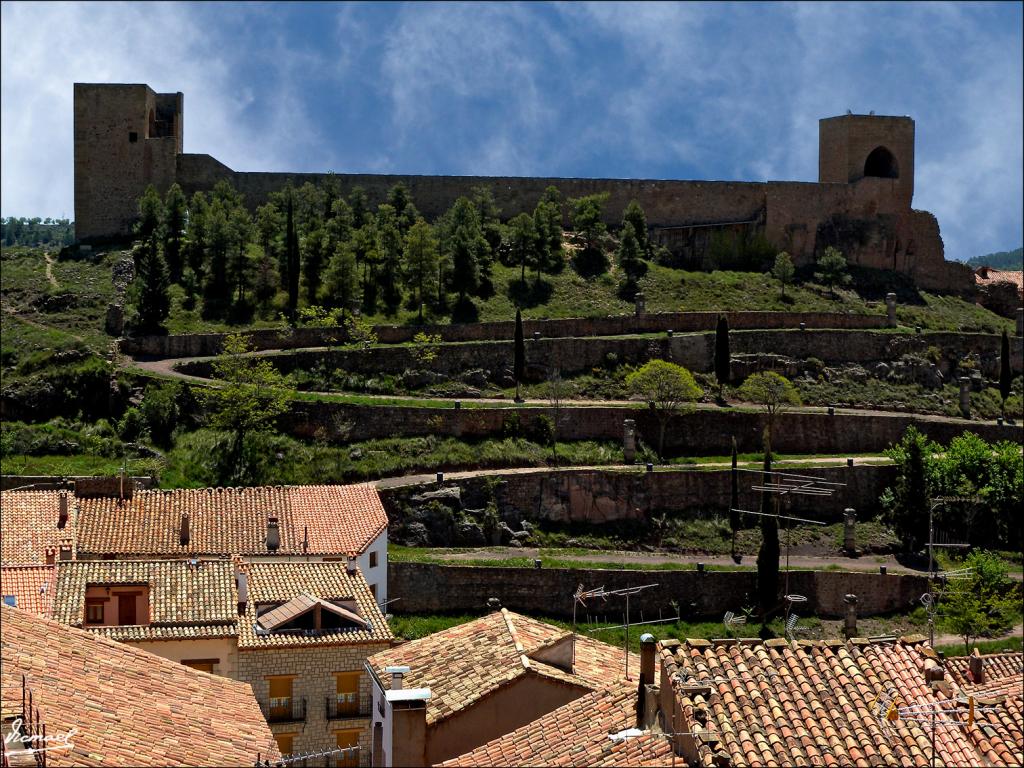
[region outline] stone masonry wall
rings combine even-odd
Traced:
[[[644,571],[544,568],[497,568],[394,562],[389,565],[389,593],[401,600],[393,604],[396,613],[424,613],[486,610],[488,598],[497,597],[503,607],[516,611],[545,614],[564,619],[573,617],[573,594],[580,583],[588,588],[601,585],[610,590],[655,583],[659,586],[645,590],[630,598],[631,621],[673,616],[672,600],[678,603],[683,619],[721,618],[726,610],[737,612],[756,602],[756,571]],[[907,610],[919,604],[919,598],[928,588],[926,578],[914,575],[882,575],[877,573],[825,571],[790,571],[789,592],[807,596],[802,615],[826,618],[839,618],[845,614],[844,594],[858,595],[858,612],[862,617]],[[622,621],[625,608],[624,598],[612,598],[594,609],[593,618]],[[586,621],[581,610],[576,619]]]
[[[360,766],[368,766],[371,746],[370,720],[371,682],[363,667],[367,657],[388,647],[387,643],[370,645],[331,645],[251,650],[241,649],[238,655],[238,679],[251,685],[256,698],[263,706],[268,702],[269,690],[268,677],[276,675],[296,675],[293,684],[293,698],[306,698],[306,722],[271,724],[273,733],[293,733],[295,752],[309,752],[336,748],[335,730],[359,730]],[[337,692],[334,672],[360,671],[360,699],[367,716],[332,720],[327,719],[326,700]]]

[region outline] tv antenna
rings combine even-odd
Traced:
[[[974,503],[980,501],[979,497],[940,496],[934,498],[929,506],[928,573],[930,584],[929,592],[922,596],[921,601],[928,613],[929,637],[929,645],[934,647],[934,639],[935,617],[938,613],[938,604],[945,591],[946,583],[951,580],[963,580],[969,578],[973,570],[967,568],[940,573],[935,570],[934,548],[969,548],[969,543],[950,541],[948,536],[938,533],[939,540],[935,540],[937,535],[934,523],[934,512],[939,507],[951,503]]]
[[[588,630],[588,633],[610,629],[625,628],[624,654],[625,658],[625,674],[627,681],[629,677],[629,642],[630,616],[630,597],[650,588],[657,587],[657,583],[624,588],[616,590],[606,590],[603,586],[588,590],[584,590],[583,585],[579,585],[573,596],[573,666],[575,666],[576,610],[576,605],[582,605],[586,608],[588,599],[600,599],[605,602],[608,597],[625,597],[626,603],[625,624],[614,627],[601,627],[596,629]],[[662,623],[668,621],[679,621],[678,610],[677,617],[646,622],[640,624],[647,624]]]

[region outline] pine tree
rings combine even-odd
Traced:
[[[730,348],[728,320],[724,315],[720,315],[717,322],[714,358],[714,369],[719,388],[718,400],[723,402],[723,387],[730,382]]]
[[[218,314],[226,305],[228,298],[228,287],[227,266],[228,252],[231,246],[231,236],[230,225],[224,205],[221,200],[213,200],[207,212],[208,263],[205,270],[206,278],[205,288],[206,302],[206,309],[214,314]]]
[[[438,251],[437,241],[430,224],[420,218],[410,229],[406,241],[404,253],[404,272],[408,286],[414,294],[419,313],[419,322],[423,324],[423,308],[427,294],[433,292],[433,282],[437,274]]]
[[[641,259],[641,248],[632,223],[627,221],[623,224],[620,234],[620,243],[617,255],[619,265],[626,276],[626,286],[635,286],[637,281],[642,274],[644,265]]]
[[[402,294],[400,285],[401,265],[403,249],[403,239],[398,224],[395,210],[390,204],[383,204],[378,208],[377,223],[377,249],[381,265],[378,281],[381,289],[381,296],[388,314],[393,316],[402,302]]]
[[[623,216],[623,226],[628,223],[632,225],[634,232],[641,254],[646,256],[649,255],[650,246],[648,238],[648,233],[646,216],[640,204],[635,199],[630,201],[625,210]]]
[[[286,227],[286,241],[285,245],[287,270],[286,274],[288,297],[288,317],[291,322],[295,322],[298,301],[299,287],[300,257],[298,239],[294,222],[294,201],[290,187],[287,191]]]
[[[781,298],[785,300],[785,289],[787,284],[791,283],[795,273],[795,268],[790,255],[784,251],[777,254],[772,270],[773,277],[780,281],[781,287]]]
[[[818,271],[814,273],[815,278],[825,283],[829,288],[830,297],[835,297],[834,289],[836,285],[845,285],[851,283],[851,278],[847,271],[847,261],[843,253],[832,246],[828,246],[822,256],[817,262]]]
[[[350,311],[355,302],[355,298],[357,287],[357,270],[354,251],[350,242],[339,243],[328,265],[320,291],[321,303],[327,306],[340,308],[342,322],[344,322],[346,311]]]
[[[185,232],[186,216],[186,199],[179,185],[175,182],[167,191],[164,202],[163,235],[163,243],[165,260],[169,271],[170,280],[175,283],[180,283],[183,270],[183,244]]]
[[[516,402],[522,402],[520,395],[520,387],[525,375],[525,350],[524,335],[521,312],[518,308],[516,312],[514,336],[514,351],[513,372],[516,385],[516,394],[515,398]]]
[[[207,254],[207,220],[208,202],[206,196],[203,192],[196,192],[189,203],[186,251],[188,266],[197,280],[203,278]]]
[[[533,218],[527,214],[521,213],[510,221],[509,243],[513,258],[521,267],[521,281],[525,286],[525,272],[527,265],[536,257],[536,247],[537,235]]]
[[[143,248],[136,261],[136,276],[133,282],[133,290],[135,294],[135,305],[139,328],[145,332],[152,333],[160,331],[163,321],[167,318],[170,308],[168,269],[162,255],[155,249]]]
[[[1010,346],[1008,334],[1004,329],[1001,339],[1000,360],[999,390],[1001,398],[1001,412],[1005,419],[1006,402],[1010,395],[1012,384],[1012,373],[1010,355]]]

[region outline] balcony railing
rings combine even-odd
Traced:
[[[326,718],[330,720],[366,717],[370,716],[370,703],[357,693],[341,693],[326,697]]]
[[[283,697],[281,698],[273,698],[268,701],[261,701],[260,706],[267,723],[303,722],[306,720],[306,698]]]

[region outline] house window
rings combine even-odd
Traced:
[[[138,140],[138,133],[134,131],[130,131],[132,132],[129,132],[129,142],[132,143],[136,143]]]
[[[3,595],[3,603],[9,607],[17,607],[17,599],[15,595]]]
[[[370,584],[369,586],[371,593],[375,600],[377,596],[377,585],[375,584]]]
[[[344,749],[354,747],[358,747],[359,730],[342,730],[336,732],[336,744],[339,749]],[[354,768],[360,766],[359,753],[359,749],[352,749],[351,751],[337,754],[334,765]]]
[[[358,716],[360,708],[360,672],[342,672],[335,673],[336,681],[336,713],[338,717],[353,716]]]
[[[101,600],[92,601],[87,599],[86,606],[86,624],[104,624],[104,615],[105,601]]]
[[[296,734],[292,733],[275,733],[274,735],[278,748],[282,755],[289,755],[294,753],[294,739]]]
[[[181,662],[183,665],[196,670],[210,673],[214,673],[216,664],[219,664],[219,659],[186,659]]]
[[[268,678],[269,690],[269,704],[268,719],[274,719],[283,720],[290,719],[292,712],[293,688],[294,676],[273,676]]]
[[[369,555],[369,567],[373,568],[377,567],[378,563],[378,553],[372,550]]]

